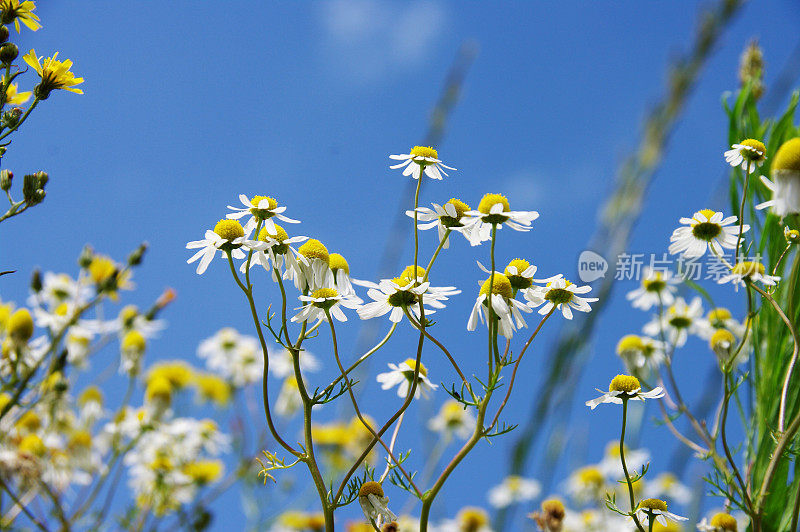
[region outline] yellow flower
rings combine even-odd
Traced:
[[[18,92],[18,84],[10,83],[6,91],[6,96],[5,103],[12,105],[17,105],[22,104],[26,102],[31,98],[32,92]]]
[[[198,393],[201,399],[211,401],[220,406],[224,406],[229,402],[231,395],[230,385],[223,379],[216,375],[204,373],[195,375],[194,382],[197,388]]]
[[[42,80],[34,89],[34,95],[41,100],[47,99],[52,90],[61,89],[79,94],[83,94],[82,90],[74,87],[84,82],[83,78],[76,78],[70,70],[72,65],[72,61],[68,59],[63,61],[57,59],[58,51],[53,56],[42,61],[36,56],[34,49],[31,49],[23,58],[25,62],[39,74]]]
[[[148,385],[152,380],[165,379],[173,389],[178,390],[187,386],[192,380],[194,373],[193,368],[182,360],[161,362],[153,365],[147,375],[147,379]]]
[[[32,12],[36,7],[35,2],[28,0],[21,2],[18,0],[0,0],[0,9],[3,13],[0,21],[4,24],[10,24],[13,20],[16,31],[20,34],[20,20],[27,27],[33,31],[37,31],[42,25],[38,23],[39,17]]]
[[[219,479],[224,471],[224,467],[221,461],[217,460],[199,460],[199,461],[188,463],[183,468],[183,472],[191,478],[192,480],[201,485],[206,485]]]

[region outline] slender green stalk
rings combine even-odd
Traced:
[[[738,258],[740,250],[740,246],[743,234],[744,216],[744,207],[747,196],[749,178],[751,171],[751,163],[748,161],[746,168],[741,203],[739,211],[739,228],[735,250],[734,260],[734,264],[738,263]]]
[[[629,494],[631,509],[631,516],[637,528],[641,532],[645,532],[635,512],[637,506],[633,488],[633,484],[631,481],[625,459],[625,454],[624,443],[627,418],[628,397],[625,395],[621,395],[623,408],[622,421],[622,426],[619,445],[619,450],[621,462],[627,485]]]

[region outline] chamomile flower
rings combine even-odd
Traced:
[[[509,280],[505,275],[499,272],[495,273],[483,282],[468,320],[467,329],[472,332],[476,329],[478,320],[482,323],[488,323],[489,315],[489,304],[491,304],[492,313],[499,326],[499,333],[508,339],[512,338],[514,332],[517,328],[528,327],[522,316],[522,312],[530,313],[532,311],[528,306],[514,298],[513,289]]]
[[[567,480],[565,488],[567,493],[571,495],[579,505],[589,502],[597,502],[603,499],[608,488],[607,480],[605,474],[598,465],[587,465],[573,472]]]
[[[374,520],[379,526],[384,522],[390,522],[397,519],[396,515],[389,510],[387,505],[389,500],[384,494],[383,488],[380,483],[373,481],[368,481],[363,483],[359,489],[358,496],[359,503],[364,513],[368,520]]]
[[[263,368],[263,355],[257,339],[251,336],[242,335],[232,328],[227,327],[220,330],[213,336],[202,341],[198,348],[197,353],[200,358],[206,360],[206,367],[227,379],[236,387],[241,387],[261,380]]]
[[[708,341],[718,329],[726,329],[730,331],[738,337],[743,337],[745,330],[745,325],[737,320],[733,318],[731,311],[723,307],[717,307],[710,310],[704,319],[699,322],[700,327],[697,333],[700,337]]]
[[[471,210],[467,204],[456,198],[452,198],[442,205],[433,203],[433,209],[425,207],[419,207],[416,209],[417,213],[418,227],[421,231],[436,227],[440,243],[444,239],[447,231],[453,231],[462,232],[465,226],[465,213]],[[444,249],[449,249],[449,235],[442,245]],[[407,216],[414,218],[414,210],[405,211]]]
[[[591,312],[589,303],[596,302],[599,298],[582,297],[577,294],[587,294],[591,289],[590,285],[578,286],[560,276],[542,286],[534,286],[523,293],[531,309],[542,306],[538,311],[542,316],[548,313],[554,308],[561,311],[564,318],[569,319],[573,317],[572,309],[582,312]]]
[[[746,171],[753,171],[756,167],[760,167],[766,159],[766,147],[761,141],[753,139],[745,139],[739,143],[731,145],[731,149],[724,152],[724,157],[727,163],[734,167],[740,166]]]
[[[636,371],[645,368],[652,370],[656,369],[665,360],[665,348],[664,343],[646,336],[630,335],[626,335],[618,342],[616,350],[617,354],[621,357],[630,371]]]
[[[640,501],[635,513],[639,519],[648,523],[655,520],[666,527],[668,523],[667,519],[675,521],[686,521],[688,518],[676,515],[667,510],[667,503],[662,500],[650,498]]]
[[[541,491],[541,485],[536,480],[528,479],[515,475],[510,475],[504,479],[501,484],[490,489],[488,493],[488,498],[489,502],[493,507],[500,508],[504,508],[510,505],[531,500],[537,497]]]
[[[285,378],[282,385],[277,399],[275,405],[275,409],[278,414],[285,417],[291,417],[297,412],[302,405],[302,402],[296,377],[292,375]]]
[[[642,281],[640,287],[627,293],[626,299],[630,301],[633,307],[643,310],[648,310],[652,307],[660,303],[664,305],[671,305],[674,300],[674,295],[678,289],[674,286],[680,282],[670,270],[657,271],[648,267],[644,267]]]
[[[382,373],[377,375],[377,381],[380,383],[383,390],[388,390],[398,385],[397,395],[403,399],[407,396],[414,379],[414,375],[416,366],[416,360],[410,358],[399,364],[389,363],[390,372]],[[422,397],[427,398],[429,391],[437,389],[439,385],[433,384],[428,378],[427,373],[427,369],[420,361],[417,381],[417,385],[414,398]]]
[[[283,267],[285,262],[287,273],[299,269],[296,259],[297,251],[290,245],[306,241],[309,237],[301,236],[289,237],[285,229],[278,224],[274,224],[277,234],[269,235],[266,228],[262,228],[257,236],[258,243],[266,243],[262,246],[250,246],[253,251],[250,263],[250,268],[260,265],[266,270],[271,272],[273,281],[278,281],[277,275],[283,276]],[[247,266],[246,260],[240,267],[240,271],[244,273]]]
[[[757,210],[770,207],[775,215],[783,217],[791,213],[800,213],[800,137],[796,137],[787,141],[779,148],[774,157],[771,170],[771,180],[761,175],[761,179],[764,184],[772,193],[771,199],[756,206]]]
[[[512,259],[502,273],[508,278],[514,293],[520,290],[525,290],[531,288],[534,282],[539,283],[549,283],[564,276],[560,274],[548,278],[540,279],[535,279],[534,276],[537,271],[537,267],[531,264],[527,260],[519,258]],[[480,261],[476,261],[480,269],[487,274],[491,274],[491,271],[484,266]]]
[[[624,470],[622,469],[618,441],[611,441],[606,445],[605,452],[603,459],[597,466],[606,477],[614,480],[618,480],[624,478]],[[624,449],[627,466],[631,469],[641,470],[647,463],[650,457],[649,451],[642,449],[632,449],[625,445]]]
[[[274,349],[269,352],[270,373],[277,378],[285,378],[294,374],[294,370],[293,359],[290,351],[279,345],[275,345]],[[299,352],[299,365],[302,373],[319,371],[320,364],[317,358],[311,353],[304,349]]]
[[[598,391],[604,394],[599,397],[588,401],[585,404],[593,410],[600,404],[605,403],[622,404],[624,400],[636,400],[643,401],[647,399],[654,399],[664,396],[664,390],[660,387],[656,387],[648,392],[642,392],[640,382],[636,377],[625,375],[618,375],[611,380],[608,393],[598,389]]]
[[[230,209],[236,212],[226,214],[227,219],[240,219],[250,214],[250,217],[244,226],[244,231],[248,236],[256,227],[258,222],[262,222],[263,229],[266,229],[267,234],[274,237],[278,235],[278,231],[273,219],[274,218],[286,223],[300,223],[299,221],[287,217],[282,214],[286,210],[286,206],[278,206],[277,202],[274,198],[266,196],[254,196],[251,200],[245,194],[240,194],[239,198],[244,207],[227,206]]]
[[[462,404],[453,399],[449,399],[442,406],[437,415],[428,421],[428,428],[433,431],[438,433],[447,441],[454,435],[462,439],[468,439],[473,432],[476,424],[476,419],[472,412]]]
[[[703,326],[701,318],[703,314],[702,303],[699,297],[695,297],[688,305],[682,297],[678,297],[673,305],[668,308],[661,315],[657,315],[642,328],[645,334],[659,338],[664,333],[666,341],[677,347],[682,347],[686,342],[689,334],[701,334]]]
[[[34,49],[32,49],[22,58],[26,63],[38,73],[41,78],[40,83],[35,86],[33,91],[36,98],[43,100],[48,98],[51,91],[60,89],[83,95],[83,90],[74,87],[84,82],[83,78],[76,78],[70,70],[72,66],[72,61],[68,59],[63,61],[57,59],[58,51],[52,57],[43,59],[36,56]]]
[[[333,284],[342,294],[349,294],[356,297],[351,278],[350,273],[349,265],[345,257],[337,253],[331,253],[329,256],[329,267],[332,273],[333,279]]]
[[[63,273],[59,274],[51,272],[45,272],[43,278],[42,285],[42,289],[29,297],[28,302],[31,306],[37,305],[55,307],[62,303],[70,302],[80,304],[88,301],[91,291],[89,287],[84,283],[74,280],[68,275]]]
[[[425,315],[434,314],[435,310],[446,307],[443,302],[448,300],[450,296],[460,293],[455,287],[432,287],[429,281],[421,282],[424,275],[424,268],[418,267],[418,273],[415,284],[413,277],[413,272],[409,275],[404,272],[399,276],[391,280],[387,279],[382,280],[377,284],[369,281],[353,280],[354,284],[368,288],[367,294],[373,301],[364,304],[358,311],[360,319],[369,319],[382,316],[388,313],[390,321],[398,324],[402,319],[406,310],[419,318],[419,305],[420,299],[425,307]]]
[[[760,262],[750,261],[742,261],[733,266],[728,274],[725,275],[718,280],[719,285],[732,282],[737,289],[739,285],[745,286],[745,281],[754,282],[760,282],[767,286],[775,286],[780,279],[780,277],[766,274],[764,265]]]
[[[530,231],[531,223],[539,217],[539,213],[535,211],[511,211],[509,201],[504,195],[493,193],[487,193],[482,198],[476,210],[470,210],[465,215],[469,217],[465,222],[464,232],[473,247],[491,238],[491,230],[494,225],[500,228],[506,226],[517,231]]]
[[[342,322],[347,321],[347,317],[341,309],[340,306],[352,309],[359,309],[359,302],[351,296],[339,294],[336,289],[330,288],[319,288],[310,295],[300,295],[299,299],[306,303],[301,308],[300,312],[291,319],[292,322],[319,321],[328,321],[325,310],[327,310],[333,317]]]
[[[735,249],[739,234],[738,218],[734,216],[724,217],[723,213],[708,209],[704,209],[695,213],[692,218],[681,218],[680,222],[683,226],[675,229],[670,238],[669,252],[672,254],[681,253],[685,258],[702,257],[707,250],[720,257],[725,249]],[[749,231],[749,225],[745,224],[742,227],[742,233]]]
[[[460,509],[455,519],[446,519],[440,523],[434,528],[435,532],[492,532],[488,513],[482,508],[468,506]]]
[[[203,240],[193,241],[186,244],[186,249],[201,249],[186,261],[190,263],[200,259],[196,272],[198,274],[204,273],[211,261],[220,249],[224,253],[231,253],[234,259],[243,259],[247,256],[240,249],[246,240],[244,230],[239,222],[235,220],[222,219],[215,225],[214,230],[207,230]]]
[[[449,176],[443,169],[453,170],[457,169],[447,166],[438,159],[438,154],[437,150],[431,147],[415,146],[411,149],[409,154],[389,155],[390,159],[401,161],[400,163],[390,166],[390,169],[395,169],[404,168],[403,172],[403,176],[411,175],[415,179],[420,179],[422,173],[433,179],[442,180],[442,175]]]
[[[709,519],[703,518],[697,526],[697,530],[704,532],[738,532],[738,522],[736,518],[727,512],[718,512]]]
[[[333,273],[330,268],[330,255],[325,245],[316,239],[310,239],[298,248],[296,260],[292,262],[287,262],[288,267],[285,277],[294,281],[296,288],[301,291],[313,291],[319,288],[334,286]]]

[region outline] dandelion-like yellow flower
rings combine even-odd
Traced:
[[[25,343],[31,338],[34,332],[34,323],[29,310],[22,308],[11,314],[6,323],[7,334],[16,342]]]
[[[34,88],[34,95],[37,99],[44,100],[48,98],[51,91],[59,89],[66,90],[78,94],[83,94],[82,90],[74,87],[84,82],[83,78],[76,78],[74,74],[70,70],[72,66],[72,61],[68,59],[62,61],[57,59],[58,51],[52,57],[41,60],[36,55],[33,48],[23,58],[25,62],[39,74],[41,78],[41,82]]]
[[[18,85],[14,83],[10,83],[6,91],[5,103],[11,105],[18,105],[22,104],[26,102],[31,98],[32,92],[18,92]]]
[[[2,11],[2,17],[0,17],[1,24],[9,24],[13,21],[15,29],[20,33],[20,21],[32,31],[37,31],[41,26],[38,21],[41,19],[33,12],[36,8],[35,2],[28,0],[21,2],[18,0],[0,0],[0,11]]]

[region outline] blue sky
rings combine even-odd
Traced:
[[[390,153],[403,153],[423,138],[430,110],[457,49],[468,38],[480,47],[438,153],[458,170],[447,180],[426,185],[421,204],[458,197],[474,205],[485,191],[506,193],[515,209],[536,209],[542,214],[531,234],[504,232],[498,246],[499,263],[519,255],[531,259],[545,273],[576,274],[577,256],[595,229],[598,205],[610,188],[616,165],[635,143],[645,109],[661,94],[666,62],[690,43],[700,2],[650,2],[468,3],[441,1],[340,0],[314,3],[178,2],[116,2],[46,3],[38,8],[44,26],[38,33],[23,31],[19,49],[73,58],[75,74],[85,78],[83,96],[55,92],[27,121],[2,164],[19,175],[44,168],[51,176],[45,204],[3,226],[0,239],[1,266],[21,269],[14,282],[3,279],[1,298],[23,301],[31,268],[74,272],[75,259],[85,243],[121,259],[143,239],[151,243],[145,264],[137,274],[134,301],[145,307],[168,285],[177,289],[178,298],[165,315],[171,325],[148,356],[196,360],[196,344],[225,325],[250,333],[247,310],[221,261],[200,277],[186,263],[185,242],[201,237],[243,193],[274,195],[302,225],[302,231],[348,257],[354,277],[371,279],[406,179],[388,168]],[[748,39],[757,36],[767,55],[767,87],[794,48],[800,12],[790,0],[749,3],[725,34],[689,104],[654,183],[630,250],[663,253],[678,218],[706,206],[726,208],[727,198],[717,195],[727,131],[719,95],[735,87],[739,53]],[[622,296],[634,283],[620,282],[598,330],[592,357],[577,394],[570,464],[599,459],[606,441],[616,436],[618,412],[603,408],[591,414],[580,404],[621,369],[612,349],[620,335],[637,330],[649,318],[629,309]],[[483,354],[474,352],[465,325],[480,274],[474,260],[488,261],[488,247],[470,248],[461,240],[437,262],[435,284],[454,284],[465,290],[439,318],[449,346],[468,364]],[[485,504],[484,493],[465,480],[477,477],[482,488],[498,483],[507,467],[505,453],[513,437],[479,448],[450,480],[441,499],[443,515],[463,504]],[[526,376],[506,413],[509,423],[523,419],[538,387],[542,356],[557,327],[549,327],[523,368]],[[653,469],[663,469],[674,445],[664,429],[650,426],[642,441],[664,459]],[[395,346],[377,358],[373,371],[407,356],[411,335],[400,335]],[[689,390],[702,391],[705,372],[679,360],[675,367]],[[425,362],[440,380],[453,379],[437,352],[427,353]],[[342,352],[352,353],[357,320],[341,331]],[[332,367],[325,334],[308,348]],[[435,236],[422,234],[423,256],[433,251]],[[265,278],[260,291],[265,302],[276,294]],[[698,342],[695,351],[710,366],[705,346]],[[368,397],[388,397],[372,382]],[[404,262],[410,262],[408,233]],[[236,503],[235,492],[222,501]]]

